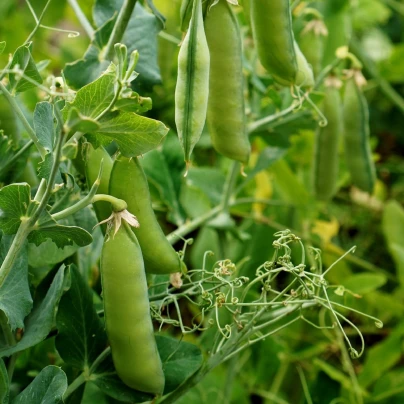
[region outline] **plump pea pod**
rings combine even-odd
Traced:
[[[193,10],[189,28],[179,52],[178,63],[178,70],[177,83],[175,93],[175,120],[180,141],[184,150],[185,160],[188,164],[190,160],[190,156],[195,145],[198,141],[202,133],[206,118],[209,87],[209,66],[210,58],[203,23],[201,0],[195,0],[193,4]]]
[[[372,159],[369,141],[370,134],[369,125],[369,114],[367,102],[361,90],[356,83],[354,77],[347,80],[345,88],[343,113],[344,115],[344,133],[345,155],[352,182],[356,186],[362,190],[369,193],[373,192],[376,176],[374,163]]]
[[[318,127],[316,133],[316,137],[314,153],[314,191],[317,199],[322,200],[328,200],[333,197],[337,189],[337,182],[339,163],[339,139],[341,138],[343,127],[342,102],[339,90],[339,82],[334,78],[328,81],[325,90],[325,94],[323,102],[322,111],[327,119],[328,123],[325,127]]]
[[[210,54],[210,68],[209,95],[207,117],[207,122],[213,146],[216,151],[228,157],[246,164],[249,158],[251,148],[246,131],[246,124],[245,119],[242,62],[242,47],[240,31],[236,18],[226,0],[220,0],[218,4],[211,7],[205,20],[205,28]]]
[[[89,142],[85,146],[85,169],[87,185],[90,189],[94,183],[98,176],[101,163],[102,160],[103,164],[103,169],[101,179],[97,193],[100,194],[108,194],[110,174],[111,174],[113,163],[112,159],[106,150],[102,147],[95,149],[93,147]],[[100,201],[93,205],[98,221],[102,221],[108,218],[111,214],[111,206],[109,202]],[[103,225],[102,227],[104,234],[107,226]]]
[[[112,232],[104,241],[101,258],[101,269],[106,328],[111,347],[113,361],[118,375],[126,385],[137,390],[158,395],[163,393],[165,381],[161,362],[154,337],[149,305],[147,284],[141,249],[135,235],[126,222],[122,220],[122,225],[114,236]]]
[[[295,80],[295,84],[300,87],[312,87],[315,85],[313,71],[310,65],[309,65],[305,56],[300,49],[296,41],[294,43],[297,63],[298,69]]]
[[[128,205],[127,210],[136,216],[140,224],[139,228],[133,228],[141,246],[144,258],[145,266],[147,272],[157,274],[166,274],[184,271],[185,267],[178,255],[167,240],[156,218],[151,205],[151,201],[147,179],[138,159],[134,158],[130,159],[120,156],[114,162],[110,180],[109,194],[115,197],[125,200]]]

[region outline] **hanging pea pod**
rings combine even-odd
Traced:
[[[244,79],[242,69],[242,47],[240,30],[235,16],[226,0],[221,0],[210,8],[205,19],[205,30],[209,48],[210,56],[209,101],[208,100],[207,122],[213,146],[217,152],[246,164],[248,161],[251,149],[246,129],[244,102]]]
[[[133,229],[140,244],[142,249],[145,264],[145,268],[148,273],[159,274],[164,274],[182,272],[186,269],[179,256],[167,240],[156,218],[152,207],[151,202],[147,178],[141,166],[138,158],[129,159],[122,156],[118,156],[114,163],[111,175],[109,189],[109,194],[115,197],[125,200],[128,205],[127,210],[136,216],[140,224],[139,228]]]
[[[342,84],[338,78],[331,76],[325,82],[325,94],[323,102],[322,111],[328,122],[327,126],[317,128],[314,155],[314,192],[318,200],[328,200],[332,198],[336,192],[339,163],[339,139],[341,138],[343,127],[342,102],[340,94],[340,88]]]
[[[294,39],[290,6],[289,0],[251,0],[251,19],[253,34],[256,44],[259,59],[264,67],[274,78],[279,83],[283,85],[311,86],[313,81],[311,69],[308,65],[304,57]]]
[[[369,141],[370,134],[369,123],[369,114],[367,102],[360,87],[364,80],[359,70],[350,70],[350,76],[345,84],[344,105],[343,111],[344,117],[344,133],[345,155],[352,182],[356,186],[365,192],[372,193],[373,191],[376,178],[376,173],[374,163],[372,159]]]
[[[103,247],[101,257],[101,270],[106,329],[111,348],[113,361],[118,375],[126,385],[137,390],[159,395],[163,394],[165,379],[161,362],[153,332],[153,327],[150,315],[150,308],[146,278],[141,248],[135,235],[123,219],[122,223],[116,233],[107,235]]]
[[[201,0],[195,0],[193,4],[192,15],[188,32],[185,37],[180,50],[178,60],[178,70],[177,83],[175,93],[175,120],[180,141],[184,151],[185,161],[189,163],[191,154],[202,133],[206,118],[209,87],[209,68],[210,58],[203,23]]]

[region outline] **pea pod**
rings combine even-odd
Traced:
[[[244,103],[244,88],[242,66],[242,47],[240,30],[235,16],[226,0],[220,0],[218,4],[211,7],[205,20],[205,29],[210,55],[210,67],[209,96],[207,116],[207,122],[213,146],[216,151],[227,157],[240,161],[246,165],[248,161],[251,149],[246,130]]]
[[[259,58],[262,64],[265,68],[274,78],[278,82],[283,85],[302,85],[311,86],[310,69],[294,39],[290,6],[290,0],[252,0],[250,8],[252,28]]]
[[[109,194],[113,196],[126,201],[128,205],[127,210],[136,216],[140,224],[139,228],[133,229],[141,246],[144,258],[145,266],[147,272],[157,274],[166,274],[184,271],[184,265],[175,251],[166,238],[155,216],[151,203],[150,194],[147,179],[138,159],[134,158],[130,159],[120,156],[114,162],[110,180]]]
[[[369,141],[370,134],[369,125],[369,114],[367,102],[361,90],[357,84],[354,76],[347,80],[345,88],[343,113],[344,115],[344,133],[345,155],[352,182],[356,186],[365,192],[372,193],[376,178],[375,167],[372,159]]]
[[[178,73],[175,94],[175,120],[180,141],[183,148],[186,162],[190,162],[190,156],[195,145],[198,141],[202,133],[206,118],[209,87],[209,65],[210,59],[208,46],[206,40],[203,23],[201,0],[194,0],[192,15],[189,28],[181,47],[178,58]]]
[[[339,90],[340,81],[333,77],[326,81],[325,95],[322,110],[328,122],[327,126],[318,128],[316,132],[316,137],[314,157],[314,191],[317,199],[323,200],[327,200],[332,198],[336,191],[339,163],[339,142],[343,129],[342,102]]]
[[[103,246],[101,258],[101,269],[106,328],[111,347],[113,361],[118,375],[126,385],[134,389],[158,395],[163,393],[165,381],[161,362],[154,337],[149,305],[147,285],[141,249],[135,235],[131,230],[126,222],[122,220],[122,224],[115,235],[107,236]]]

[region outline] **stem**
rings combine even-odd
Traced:
[[[66,402],[67,398],[71,395],[72,395],[74,391],[78,388],[84,383],[86,382],[87,378],[85,373],[82,373],[69,385],[63,397],[64,402]]]
[[[124,34],[137,1],[138,0],[124,0],[124,3],[120,11],[116,22],[114,26],[113,30],[106,47],[103,59],[106,60],[112,60],[114,53],[114,45],[122,40]]]
[[[0,169],[0,174],[4,172],[10,165],[14,164],[15,161],[22,155],[34,144],[32,140],[30,140],[14,154],[12,158]]]
[[[89,38],[92,39],[94,35],[94,30],[92,26],[81,9],[79,4],[78,4],[77,0],[67,0],[69,4],[72,8],[76,15],[79,21]]]
[[[43,9],[41,14],[38,19],[37,19],[35,28],[33,30],[27,39],[24,44],[26,44],[31,41],[36,32],[39,28],[46,12],[52,0],[48,0]]]
[[[238,172],[239,174],[240,168],[240,163],[236,161],[232,163],[232,165],[225,182],[223,192],[223,197],[222,201],[223,211],[228,211],[229,207],[229,202],[233,192],[236,183]]]
[[[357,39],[353,38],[350,45],[353,51],[357,56],[363,64],[364,68],[375,81],[379,85],[380,89],[384,94],[388,98],[404,113],[404,99],[394,89],[387,80],[383,79],[378,72],[374,64],[365,54],[362,50],[360,45]]]
[[[111,203],[113,211],[118,212],[122,211],[126,209],[127,209],[127,204],[124,200],[116,198],[110,195],[102,194],[96,194],[92,199],[92,203],[98,202],[99,201],[103,201]]]
[[[37,148],[40,153],[42,158],[45,158],[46,151],[39,141],[36,135],[34,130],[29,123],[26,118],[22,111],[18,105],[15,99],[0,81],[0,90],[3,94],[17,115],[23,125],[27,131],[30,138]]]
[[[91,366],[89,371],[90,375],[96,370],[99,364],[103,362],[103,361],[111,352],[111,347],[107,347],[95,360]]]
[[[340,58],[336,58],[333,62],[325,67],[319,74],[315,84],[313,88],[313,91],[317,90],[320,86],[324,80],[329,74],[335,68],[344,60]]]
[[[173,244],[180,240],[180,239],[196,229],[214,217],[223,210],[223,207],[220,205],[207,212],[201,216],[181,226],[173,232],[167,235],[167,238],[170,243]]]

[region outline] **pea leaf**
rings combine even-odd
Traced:
[[[115,71],[116,73],[116,67],[112,62],[106,71],[97,79],[89,84],[86,85],[77,92],[73,102],[68,102],[62,112],[65,120],[68,118],[70,110],[72,107],[76,108],[79,113],[85,117],[94,119],[109,106],[114,97],[114,86],[116,78]]]
[[[67,377],[63,370],[55,366],[48,366],[43,369],[33,381],[13,400],[13,404],[24,404],[28,403],[33,404],[56,404],[62,402],[62,398],[67,388]]]
[[[40,300],[36,300],[34,308],[25,321],[25,331],[21,340],[14,345],[2,347],[0,350],[0,357],[9,356],[17,352],[22,351],[35,345],[44,340],[52,328],[54,322],[58,304],[66,286],[66,276],[67,268],[63,265],[62,265],[55,276],[44,298]]]
[[[179,341],[173,338],[162,336],[156,336],[156,340],[159,352],[163,365],[163,369],[165,377],[165,385],[164,394],[167,394],[178,387],[187,379],[201,367],[203,359],[200,349],[195,345],[187,342]]]
[[[48,102],[40,102],[36,104],[34,112],[33,124],[34,126],[35,132],[40,144],[49,152],[53,151],[55,140],[55,131],[54,124],[53,109],[52,105]]]
[[[0,288],[0,310],[2,310],[8,319],[9,326],[13,331],[17,328],[24,328],[24,319],[30,312],[32,308],[32,298],[30,292],[28,280],[28,270],[27,247],[25,243],[24,245],[20,250],[11,271]],[[12,243],[12,236],[1,236],[0,253],[0,261],[2,263]]]
[[[7,369],[2,359],[0,359],[0,402],[6,404],[8,404],[9,400],[9,392],[10,386]]]
[[[369,293],[384,285],[387,281],[386,277],[382,274],[377,274],[363,273],[361,274],[355,274],[351,276],[343,282],[343,286],[355,293],[362,294]]]
[[[71,107],[66,121],[66,125],[70,130],[75,132],[79,131],[85,133],[97,130],[100,126],[98,122],[90,118],[83,116],[75,107]]]
[[[163,123],[159,121],[137,115],[138,114],[127,112],[115,111],[105,115],[100,121],[101,127],[97,132],[87,135],[87,139],[97,147],[101,145],[106,146],[115,141],[118,145],[122,154],[127,157],[135,157],[154,149],[159,145],[168,132],[168,128]]]
[[[26,183],[20,183],[16,184],[11,184],[0,189],[0,229],[6,234],[14,234],[16,233],[21,222],[21,218],[25,216],[31,201],[30,196],[30,186]]]
[[[98,316],[93,305],[92,292],[88,285],[84,280],[75,266],[71,266],[70,272],[71,276],[71,286],[68,292],[65,293],[60,302],[56,322],[59,331],[56,341],[56,348],[65,362],[81,370],[89,368],[100,353],[104,350],[107,345],[107,337],[105,332],[103,323]]]
[[[10,69],[12,69],[18,65],[23,74],[41,85],[42,79],[38,71],[35,63],[31,55],[31,43],[18,47],[14,54],[10,65]],[[21,78],[17,78],[16,74],[10,72],[9,76],[11,88],[14,92],[22,92],[36,87],[36,85],[22,77]]]

